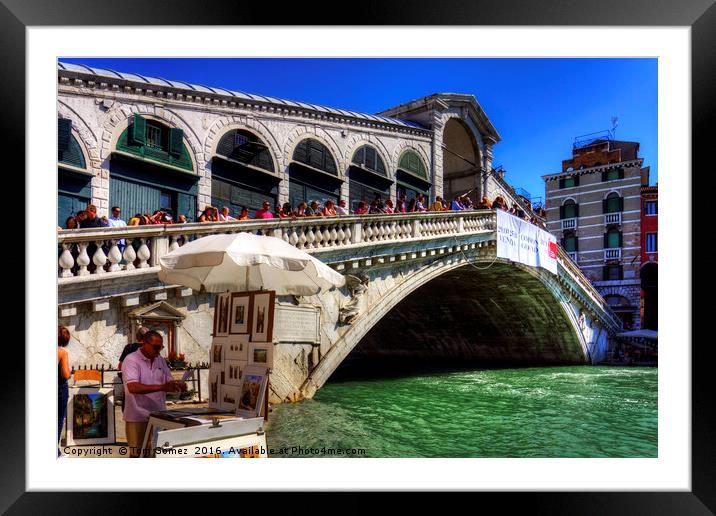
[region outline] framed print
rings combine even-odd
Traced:
[[[248,357],[248,365],[253,365],[262,366],[271,369],[273,366],[273,352],[274,344],[271,342],[251,342],[249,346]]]
[[[226,341],[222,339],[223,340],[213,340],[211,348],[211,364],[219,364],[223,362],[224,354],[224,350]]]
[[[230,385],[224,384],[221,389],[220,400],[220,407],[225,410],[235,410],[237,406],[237,402],[239,398],[239,392],[240,387],[236,385]]]
[[[209,375],[209,407],[219,408],[219,404],[221,389],[221,374],[224,370],[212,368],[211,367]]]
[[[244,369],[236,413],[245,417],[257,417],[261,415],[262,411],[265,391],[267,387],[268,377],[266,367],[248,366]]]
[[[240,385],[241,381],[241,370],[246,364],[245,362],[236,360],[226,360],[224,372],[225,372],[225,383],[228,385]]]
[[[251,342],[264,342],[272,340],[272,335],[273,325],[275,292],[271,291],[266,291],[253,294],[253,308]]]
[[[115,443],[115,418],[113,389],[106,388],[79,387],[70,389],[70,398],[67,410],[67,446],[102,444]]]
[[[222,294],[216,294],[215,298],[214,321],[214,336],[218,337],[229,336],[229,322],[231,297],[229,293],[224,293]]]
[[[224,356],[226,360],[235,360],[248,361],[249,334],[243,334],[241,335],[230,335],[226,340],[224,346]]]
[[[249,293],[231,293],[231,301],[230,324],[229,333],[233,335],[238,334],[249,334],[251,330],[251,313],[252,295]]]

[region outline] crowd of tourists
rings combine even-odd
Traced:
[[[339,200],[337,205],[331,200],[326,200],[322,206],[318,201],[300,202],[295,208],[289,203],[277,205],[272,209],[269,201],[264,201],[261,207],[250,217],[248,207],[242,207],[239,213],[232,213],[228,207],[219,208],[208,205],[200,212],[197,221],[203,223],[229,222],[255,219],[317,217],[327,217],[351,215],[369,215],[403,213],[458,211],[490,209],[501,209],[541,227],[547,228],[543,221],[545,215],[544,210],[540,207],[532,217],[517,204],[510,206],[500,195],[492,201],[485,197],[475,204],[468,195],[456,196],[449,202],[439,196],[430,204],[422,193],[410,199],[403,193],[394,205],[391,199],[383,199],[378,196],[371,202],[365,200],[359,201],[352,212],[349,208],[345,199]],[[145,213],[137,213],[125,222],[120,207],[115,206],[111,208],[111,217],[103,216],[98,218],[96,206],[88,203],[87,207],[65,221],[65,229],[137,226],[142,225],[187,223],[187,216],[182,214],[174,221],[172,215],[163,210],[156,210],[153,214]]]

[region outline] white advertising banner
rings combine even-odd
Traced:
[[[557,248],[556,237],[535,225],[499,209],[497,209],[497,257],[535,267],[542,267],[557,275]]]

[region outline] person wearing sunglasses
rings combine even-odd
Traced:
[[[158,332],[151,330],[144,334],[141,347],[136,351],[128,355],[122,363],[122,372],[124,383],[125,398],[124,405],[124,417],[130,456],[137,457],[148,454],[148,450],[141,450],[142,444],[151,412],[166,410],[166,392],[177,392],[186,390],[186,384],[181,381],[175,381],[164,359],[160,354],[164,346],[162,337]]]

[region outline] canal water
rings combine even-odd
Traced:
[[[657,457],[657,368],[569,366],[514,369],[491,369],[423,374],[399,378],[375,378],[328,383],[311,399],[292,404],[274,406],[267,429],[267,443],[274,457],[334,457],[333,449],[350,450],[346,456],[377,457]]]

